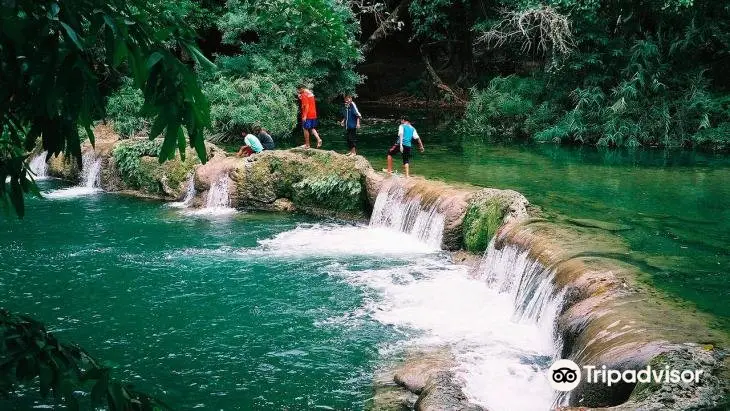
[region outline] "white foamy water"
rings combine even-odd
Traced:
[[[357,314],[329,319],[319,323],[331,326],[347,326],[358,321],[365,315],[404,334],[405,339],[393,345],[380,347],[383,354],[395,354],[411,348],[422,349],[450,348],[458,361],[454,371],[469,399],[492,411],[507,410],[549,410],[555,395],[544,374],[557,351],[551,330],[557,307],[552,299],[539,297],[530,310],[520,309],[523,304],[515,302],[528,294],[508,284],[518,284],[523,270],[528,273],[530,264],[524,254],[512,249],[496,250],[491,245],[480,270],[471,273],[467,267],[453,264],[439,249],[421,241],[409,234],[383,227],[372,227],[314,224],[303,225],[260,242],[260,249],[245,252],[249,259],[254,254],[301,258],[333,257],[342,261],[331,262],[323,268],[327,273],[363,290],[367,297]],[[509,276],[518,276],[515,282],[506,281]],[[539,306],[546,315],[534,314]],[[533,295],[544,296],[550,293],[539,291]],[[487,264],[496,264],[495,270],[486,268]],[[388,268],[382,268],[381,260],[388,262]],[[540,280],[536,283],[550,288]]]
[[[367,310],[373,319],[401,330],[411,330],[411,338],[385,351],[395,351],[409,347],[430,348],[450,347],[456,358],[457,365],[454,371],[463,384],[463,390],[470,400],[494,411],[505,410],[545,410],[550,408],[553,394],[543,371],[550,365],[553,350],[552,336],[531,322],[515,321],[511,295],[497,291],[479,278],[473,278],[466,267],[454,265],[435,256],[427,256],[414,263],[386,269],[370,270],[352,270],[345,266],[333,267],[332,274],[341,276],[353,284],[377,291],[379,297],[369,302]]]
[[[29,163],[29,167],[31,171],[34,175],[36,180],[42,180],[50,178],[47,174],[48,166],[46,159],[47,153],[49,152],[45,151],[35,156],[31,159]]]
[[[293,256],[356,256],[360,255],[367,256],[397,255],[406,254],[424,254],[438,252],[439,249],[419,241],[404,233],[385,228],[375,228],[363,226],[348,226],[329,224],[303,224],[292,230],[278,234],[274,238],[259,241],[264,251],[271,254]]]
[[[58,199],[69,198],[94,194],[101,192],[100,185],[100,176],[102,161],[92,150],[82,155],[82,169],[80,175],[80,185],[73,187],[56,190],[44,193],[44,197],[54,199]]]
[[[188,208],[191,206],[196,193],[194,185],[194,173],[191,174],[186,184],[186,189],[184,198],[181,201],[168,203],[168,206],[174,208]]]
[[[439,213],[435,204],[429,207],[423,207],[418,198],[406,198],[406,191],[400,186],[392,182],[391,184],[381,189],[376,199],[370,221],[370,225],[374,227],[386,227],[409,234],[434,247],[440,247],[443,238],[444,218],[443,214]]]
[[[229,187],[232,183],[229,177],[224,174],[219,177],[211,186],[208,192],[205,206],[199,209],[185,211],[186,214],[201,216],[214,217],[228,216],[237,212],[234,208],[230,207]]]

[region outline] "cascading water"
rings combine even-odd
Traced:
[[[29,163],[30,170],[32,171],[35,176],[35,180],[40,180],[49,178],[47,174],[48,166],[46,159],[47,153],[49,152],[45,151],[33,157]]]
[[[101,158],[97,156],[94,152],[90,151],[82,155],[82,166],[81,179],[84,187],[91,189],[98,188],[100,184]]]
[[[194,183],[194,173],[191,174],[186,184],[186,190],[184,198],[181,201],[169,203],[169,207],[178,208],[189,208],[192,204],[196,193]]]
[[[80,183],[78,186],[51,191],[44,194],[46,198],[68,198],[93,194],[101,191],[100,186],[101,186],[100,179],[102,162],[102,158],[92,151],[88,151],[82,155],[82,169],[80,173]]]
[[[390,184],[387,188],[381,189],[376,199],[370,221],[370,227],[386,227],[410,234],[431,246],[440,247],[443,238],[444,218],[443,214],[439,213],[436,206],[424,207],[419,198],[407,198],[405,189],[397,184]]]
[[[208,191],[204,207],[190,212],[192,214],[196,215],[211,216],[228,215],[236,212],[236,209],[230,207],[231,202],[229,194],[229,187],[232,183],[230,178],[227,174],[223,174],[212,183]]]
[[[229,193],[228,189],[230,181],[229,176],[223,175],[211,185],[210,189],[209,189],[205,207],[208,208],[224,208],[229,207],[230,203]]]

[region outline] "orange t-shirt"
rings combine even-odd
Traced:
[[[304,90],[299,96],[301,103],[302,116],[302,120],[306,120],[317,119],[316,105],[315,98],[314,94],[309,90]]]

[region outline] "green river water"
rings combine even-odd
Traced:
[[[32,316],[46,323],[60,338],[79,343],[93,354],[116,365],[123,379],[164,399],[177,408],[234,409],[315,409],[319,406],[359,410],[369,394],[373,366],[379,358],[379,343],[393,339],[393,332],[367,317],[342,325],[342,320],[363,304],[366,294],[329,273],[334,261],[380,267],[379,258],[339,256],[335,258],[264,247],[259,242],[308,222],[303,218],[280,214],[239,214],[217,218],[189,216],[156,203],[106,193],[67,199],[45,200],[31,199],[27,205],[28,217],[22,221],[0,221],[0,285],[3,307]],[[0,407],[4,409],[42,404],[33,394]],[[390,264],[406,264],[398,256]],[[47,189],[59,183],[49,182],[42,184]]]

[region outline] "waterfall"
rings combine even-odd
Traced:
[[[88,195],[98,193],[100,190],[101,183],[100,179],[102,163],[102,158],[92,151],[88,151],[82,155],[82,169],[80,173],[80,184],[74,187],[59,189],[44,193],[45,197],[55,199],[69,198]]]
[[[89,151],[82,155],[82,163],[81,180],[83,187],[91,189],[96,188],[100,186],[101,157],[97,157],[96,153]]]
[[[563,344],[562,339],[556,331],[556,320],[561,311],[564,299],[564,291],[557,291],[553,283],[555,273],[553,269],[547,268],[529,254],[529,250],[510,244],[506,244],[500,249],[496,249],[494,238],[490,243],[477,269],[476,277],[486,282],[488,286],[500,294],[508,296],[512,304],[512,321],[517,323],[536,326],[547,347],[546,352],[554,360],[559,359]],[[561,405],[567,401],[567,395],[553,397],[554,406]]]
[[[229,189],[230,179],[227,175],[223,175],[211,185],[207,196],[205,208],[227,208],[230,206]]]
[[[194,183],[194,176],[196,175],[192,172],[186,184],[186,190],[185,195],[182,201],[174,202],[169,204],[170,207],[179,208],[187,208],[191,206],[196,193]]]
[[[439,212],[436,204],[425,206],[421,203],[421,199],[417,197],[407,198],[405,189],[398,185],[392,184],[385,188],[381,189],[376,199],[369,226],[376,227],[386,227],[410,234],[422,241],[434,247],[440,247],[443,238],[444,220],[444,215]]]
[[[45,151],[40,154],[33,157],[29,163],[29,167],[31,171],[35,176],[35,180],[39,180],[48,178],[47,172],[48,166],[46,159],[48,153],[49,152]]]

